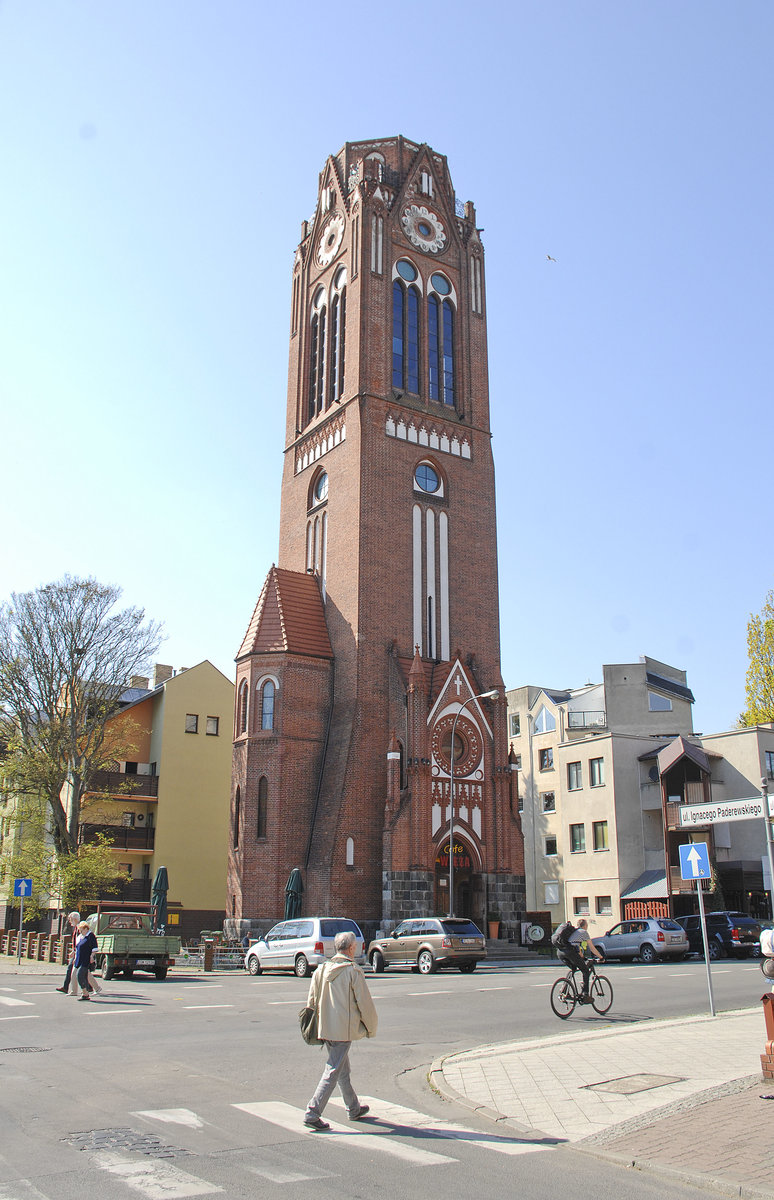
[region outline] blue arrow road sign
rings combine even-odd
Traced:
[[[710,868],[707,842],[683,844],[679,846],[680,856],[681,876],[683,880],[706,878],[710,877]]]
[[[14,897],[24,897],[31,896],[32,888],[32,878],[18,878],[14,880]]]

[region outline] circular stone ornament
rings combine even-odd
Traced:
[[[325,225],[318,244],[317,255],[317,260],[320,266],[326,266],[333,260],[339,249],[343,238],[345,223],[342,214],[334,214]]]
[[[424,252],[431,253],[437,253],[445,247],[447,239],[443,224],[435,213],[423,206],[409,205],[404,210],[401,219],[405,234],[415,247]]]

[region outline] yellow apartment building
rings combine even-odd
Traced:
[[[132,881],[124,885],[118,897],[105,898],[103,907],[112,904],[143,909],[149,907],[152,881],[159,866],[166,866],[169,880],[167,928],[189,939],[204,929],[221,928],[225,914],[234,684],[206,660],[191,668],[176,671],[158,663],[152,680],[134,677],[122,700],[123,706],[113,719],[124,744],[132,746],[133,759],[116,763],[116,770],[102,773],[96,782],[101,790],[86,797],[81,810],[81,840],[86,842],[102,831],[113,839],[115,857]]]

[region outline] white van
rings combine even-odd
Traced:
[[[252,976],[261,974],[265,970],[292,970],[300,979],[309,976],[316,967],[335,954],[334,940],[336,934],[346,931],[354,933],[357,940],[355,961],[362,965],[365,961],[365,944],[362,932],[355,921],[344,918],[310,917],[281,922],[255,942],[251,944],[245,955],[244,966]]]

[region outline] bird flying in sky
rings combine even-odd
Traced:
[[[555,262],[558,261],[549,254],[547,254],[546,257],[547,261],[551,262]]]

